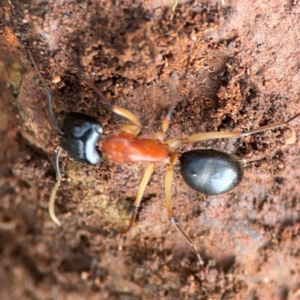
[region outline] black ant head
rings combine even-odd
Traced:
[[[103,155],[97,145],[97,144],[103,132],[103,127],[96,119],[88,115],[81,113],[69,113],[63,116],[61,126],[58,126],[52,107],[52,96],[48,85],[40,72],[30,51],[29,52],[30,59],[40,78],[46,90],[47,97],[46,98],[51,122],[53,126],[57,131],[60,136],[60,146],[67,152],[69,156],[79,161],[90,164],[96,164],[100,162]],[[86,76],[82,71],[88,83],[106,103],[110,107],[112,106],[105,97],[97,88]]]
[[[62,119],[62,123],[60,127],[60,137],[59,139],[61,148],[62,148],[67,152],[69,156],[78,161],[90,164],[96,164],[100,162],[102,157],[102,153],[98,147],[97,144],[103,132],[103,128],[101,124],[94,118],[88,115],[81,113],[69,113],[64,115]]]

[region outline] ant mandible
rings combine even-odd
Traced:
[[[157,133],[157,139],[138,139],[138,135],[141,129],[141,123],[138,117],[128,110],[112,104],[87,77],[82,71],[84,77],[87,83],[98,95],[111,111],[129,120],[132,124],[123,126],[115,133],[102,139],[103,127],[94,117],[81,113],[69,113],[65,115],[61,128],[57,125],[52,108],[52,98],[50,89],[40,72],[30,52],[29,53],[32,63],[47,91],[47,102],[52,124],[59,134],[60,147],[55,156],[55,166],[57,181],[51,193],[49,204],[49,214],[51,218],[57,225],[61,225],[54,212],[54,206],[56,194],[61,181],[61,175],[59,169],[59,157],[62,149],[66,151],[70,157],[78,161],[93,165],[101,162],[103,156],[114,163],[148,163],[134,202],[132,215],[127,229],[123,233],[127,232],[133,225],[136,219],[145,189],[153,173],[156,162],[167,164],[167,169],[165,179],[165,199],[168,216],[170,221],[190,245],[198,257],[200,265],[204,264],[197,247],[194,242],[183,229],[173,215],[172,202],[172,186],[174,174],[174,166],[179,162],[182,178],[191,188],[205,195],[219,195],[230,191],[240,183],[243,177],[243,170],[242,163],[233,155],[220,150],[208,149],[198,149],[180,153],[176,151],[182,145],[211,139],[236,138],[247,136],[270,129],[286,126],[300,115],[300,113],[284,122],[263,126],[248,132],[237,131],[229,132],[210,132],[198,133],[182,138],[175,138],[165,141],[165,135],[169,127],[172,113],[175,107],[175,101],[169,108],[162,121],[162,132]]]

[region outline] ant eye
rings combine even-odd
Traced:
[[[79,126],[74,126],[73,129],[73,133],[74,137],[80,137],[82,134],[82,128]]]
[[[96,125],[95,128],[95,130],[97,133],[102,135],[103,131],[102,126],[98,125]]]

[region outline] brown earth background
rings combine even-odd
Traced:
[[[168,221],[164,200],[164,182],[165,166],[158,166],[146,191],[138,223],[127,235],[121,249],[119,232],[126,227],[132,203],[145,165],[114,164],[105,160],[99,165],[91,167],[73,161],[64,154],[60,161],[64,176],[56,201],[56,212],[63,225],[59,228],[48,216],[48,200],[55,181],[54,154],[58,144],[57,134],[51,126],[45,100],[46,92],[30,62],[27,50],[31,51],[53,94],[55,114],[79,111],[95,116],[105,126],[104,135],[112,133],[127,121],[111,113],[77,73],[81,67],[111,102],[130,110],[140,117],[143,125],[141,136],[151,138],[159,130],[163,114],[174,97],[179,98],[167,137],[181,137],[197,132],[223,130],[248,130],[286,120],[300,112],[300,4],[298,0],[248,1],[144,1],[0,0],[0,133],[1,139],[0,164],[0,299],[73,299],[118,299],[125,300],[148,299],[300,299],[300,170],[300,142],[293,139],[293,135],[299,136],[300,118],[295,120],[286,129],[276,129],[240,139],[214,140],[196,144],[180,149],[205,148],[221,149],[236,154],[245,164],[245,176],[241,184],[231,192],[221,196],[203,196],[189,188],[180,177],[178,165],[173,186],[174,214],[199,247],[205,260],[205,268],[201,269],[194,253]]]

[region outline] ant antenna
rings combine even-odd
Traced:
[[[30,50],[28,50],[31,62],[35,69],[38,74],[39,77],[43,84],[46,89],[46,93],[47,97],[46,100],[50,117],[51,122],[53,126],[58,132],[60,135],[64,135],[64,134],[59,127],[55,119],[52,107],[52,97],[49,86],[48,85],[41,74],[38,68]]]
[[[96,86],[87,76],[82,70],[80,70],[80,74],[83,76],[90,88],[92,88],[97,94],[106,104],[110,110],[113,110],[113,105],[104,95]]]
[[[55,202],[57,191],[60,185],[61,181],[61,175],[59,167],[59,158],[62,148],[59,148],[56,153],[55,158],[55,166],[56,178],[56,182],[51,192],[50,198],[48,203],[48,207],[50,218],[59,226],[61,226],[61,222],[58,219],[55,214]],[[64,136],[64,133],[58,126],[55,119],[52,107],[52,97],[49,86],[48,85],[41,74],[38,68],[30,50],[28,50],[31,62],[35,69],[46,90],[46,94],[47,96],[46,100],[50,116],[50,119],[53,126],[57,131],[60,135]]]
[[[72,59],[76,61],[76,65],[78,68],[78,72],[80,76],[82,76],[92,90],[94,90],[97,94],[104,102],[108,107],[109,109],[113,111],[113,105],[105,96],[97,87],[88,77],[85,73],[80,62],[79,56],[77,55],[75,50],[73,48],[72,55],[70,52],[69,55]]]
[[[58,226],[61,226],[61,222],[58,219],[55,214],[55,202],[57,191],[60,185],[61,181],[61,174],[59,168],[59,158],[62,148],[59,148],[56,153],[55,158],[55,162],[56,180],[57,180],[51,192],[50,198],[48,204],[48,209],[50,217]]]

